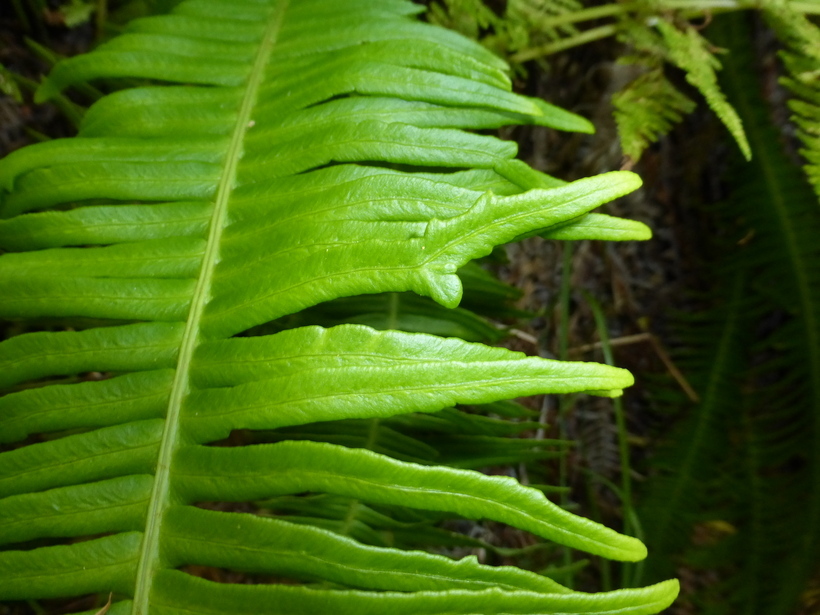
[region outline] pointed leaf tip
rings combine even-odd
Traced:
[[[646,589],[654,592],[658,603],[657,611],[652,612],[660,612],[672,605],[678,596],[680,589],[680,582],[676,579],[671,579],[646,588]]]
[[[604,174],[604,176],[613,178],[613,186],[617,182],[618,187],[622,190],[621,194],[622,196],[630,193],[636,190],[642,186],[642,179],[636,173],[629,171],[614,171]]]
[[[57,92],[57,91],[50,79],[45,78],[35,91],[34,100],[35,104],[42,104],[47,102],[53,98]]]
[[[551,104],[541,99],[534,98],[533,101],[540,110],[538,123],[559,130],[589,134],[595,134],[595,127],[592,122],[581,116]]]

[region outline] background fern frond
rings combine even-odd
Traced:
[[[665,20],[657,20],[657,27],[665,44],[667,57],[674,64],[686,72],[686,80],[701,92],[710,107],[727,128],[747,160],[751,158],[751,150],[740,119],[734,109],[719,88],[716,72],[721,67],[720,63],[709,48],[709,44],[693,26],[687,26],[683,32]]]
[[[820,89],[817,84],[820,73],[820,28],[804,16],[788,5],[774,7],[764,12],[767,22],[770,23],[787,48],[780,53],[788,75],[782,78],[782,82],[795,97],[788,103],[793,114],[792,119],[798,127],[797,134],[804,147],[800,152],[806,160],[804,170],[816,194],[820,195],[820,132],[817,125],[820,116]]]
[[[715,75],[721,64],[715,56],[717,50],[687,21],[697,14],[706,17],[710,7],[701,5],[689,6],[659,2],[613,3],[587,7],[572,0],[518,0],[507,3],[503,14],[496,13],[484,2],[477,0],[449,0],[446,11],[438,2],[431,5],[429,16],[430,20],[458,29],[508,58],[517,66],[534,59],[543,59],[555,53],[614,36],[631,48],[618,53],[634,54],[636,49],[649,72],[621,90],[614,102],[616,120],[625,155],[635,161],[650,142],[654,142],[694,108],[691,102],[658,72],[666,61],[683,70],[689,83],[698,90],[732,135],[746,158],[750,157],[749,146],[739,118],[720,89]],[[721,6],[721,10],[742,10],[758,8],[753,2],[739,2],[729,7]],[[645,97],[653,93],[651,105]]]
[[[688,114],[694,110],[695,103],[671,84],[665,77],[660,68],[654,68],[635,79],[612,97],[614,115],[624,154],[634,160],[638,160],[646,148],[666,134]]]
[[[660,474],[666,467],[686,470],[650,485],[646,497],[647,541],[681,562],[722,571],[726,579],[701,600],[711,609],[729,603],[734,613],[792,613],[803,586],[817,568],[817,499],[818,461],[814,443],[820,432],[818,397],[818,301],[820,286],[816,264],[820,256],[813,238],[820,224],[816,200],[800,172],[784,151],[759,91],[746,27],[741,15],[717,18],[709,33],[735,51],[725,59],[724,88],[741,115],[755,157],[750,164],[735,163],[731,193],[718,217],[725,242],[710,259],[710,269],[720,272],[714,296],[726,298],[703,318],[692,319],[683,327],[692,342],[690,359],[682,358],[694,382],[721,382],[720,387],[701,389],[702,403],[684,421],[672,437],[668,450],[655,459]],[[684,547],[696,523],[701,530],[712,525],[724,528],[710,546]],[[651,513],[664,527],[653,525]],[[677,507],[664,505],[682,498]],[[798,498],[805,505],[795,507]]]

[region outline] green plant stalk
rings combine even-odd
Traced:
[[[562,265],[562,274],[559,298],[559,318],[558,341],[558,355],[559,359],[564,360],[568,357],[569,337],[569,328],[571,289],[572,261],[574,252],[574,245],[572,241],[568,241],[563,244]]]
[[[569,575],[573,575],[577,572],[579,572],[591,563],[589,559],[580,559],[571,564],[569,567],[561,567],[557,568],[550,566],[543,568],[538,571],[539,574],[553,578],[564,580]]]
[[[588,500],[592,509],[592,518],[603,524],[603,516],[597,499],[593,490],[593,481],[588,479],[585,483],[585,487]],[[609,591],[612,587],[612,578],[610,561],[604,558],[598,558],[601,577],[601,587],[603,591]]]
[[[60,54],[30,38],[25,38],[25,45],[38,57],[48,64],[49,66],[53,66],[63,58]],[[82,83],[74,86],[74,90],[85,96],[92,102],[99,100],[103,95],[102,91],[88,83]],[[56,100],[67,99],[63,93],[56,97]]]
[[[40,605],[38,601],[33,600],[29,600],[25,603],[34,611],[35,615],[48,615],[48,611],[41,605]]]
[[[760,548],[767,543],[767,530],[763,507],[768,496],[759,469],[765,465],[758,443],[751,414],[754,404],[746,397],[740,411],[740,431],[744,440],[742,473],[752,497],[745,503],[748,507],[748,522],[744,530],[750,535],[746,543],[743,555],[744,579],[759,582],[763,580],[768,572],[766,564],[763,560],[764,549]],[[765,612],[765,607],[761,606],[758,592],[748,591],[743,604],[743,613],[753,615]]]
[[[624,495],[620,487],[610,480],[586,468],[580,470],[592,481],[597,481],[609,488],[620,500],[624,501]],[[642,524],[634,507],[625,512],[624,517],[635,537],[644,540],[644,533]],[[635,564],[623,567],[625,572],[631,569],[634,573],[631,575],[624,575],[623,583],[640,583],[643,574],[645,562],[636,562]]]
[[[641,561],[629,566],[623,566],[622,569],[625,573],[622,581],[626,586],[631,587],[638,586],[642,581],[645,568],[645,562]],[[645,540],[645,535],[643,531],[643,527],[636,509],[632,508],[629,512],[628,519],[634,536],[641,540]],[[632,574],[625,574],[629,571],[632,571]]]
[[[540,46],[526,49],[511,56],[511,61],[520,63],[546,56],[578,46],[586,44],[616,35],[619,28],[615,25],[605,25],[584,31],[574,36],[556,41]]]
[[[636,517],[633,503],[631,473],[630,454],[627,429],[621,397],[613,399],[613,407],[616,421],[620,462],[621,486],[620,493],[623,510],[624,533],[634,535],[635,528],[631,527],[631,519]],[[600,305],[589,293],[584,292],[583,294],[593,313],[605,362],[609,365],[615,365],[606,320]],[[630,576],[630,567],[622,566],[622,583],[626,583]]]
[[[217,190],[202,267],[196,285],[180,346],[178,361],[168,405],[157,465],[157,479],[154,483],[148,509],[148,518],[138,568],[137,583],[134,594],[134,615],[149,615],[149,603],[154,574],[159,558],[161,528],[164,515],[170,504],[170,470],[173,457],[179,445],[179,417],[184,398],[190,386],[190,370],[192,358],[197,345],[205,303],[204,299],[211,291],[214,270],[218,259],[220,242],[224,228],[228,203],[236,176],[247,126],[254,108],[270,53],[277,39],[288,2],[283,0],[270,19],[257,52],[233,131],[224,172]]]
[[[30,128],[26,127],[24,129],[27,135],[35,142],[43,142],[51,140],[51,137],[45,134]]]
[[[562,273],[559,297],[558,350],[558,358],[565,361],[568,355],[571,287],[572,264],[574,252],[574,242],[568,241],[563,244],[562,263]],[[570,401],[565,395],[559,402],[558,416],[559,434],[560,439],[564,440],[568,438],[567,415],[572,406]],[[564,566],[567,570],[566,583],[570,588],[574,588],[574,571],[571,567],[572,561],[572,553],[570,549],[562,546]],[[559,486],[565,488],[569,487],[568,472],[568,462],[567,455],[562,455],[559,461]],[[563,491],[560,499],[562,506],[566,507],[570,504],[569,491]]]
[[[12,4],[16,13],[17,17],[20,21],[24,31],[27,33],[31,33],[31,24],[26,14],[22,4],[20,0],[12,0]]]
[[[399,308],[399,293],[390,293],[389,298],[389,311],[388,315],[387,328],[391,330],[395,330],[398,324]],[[348,535],[360,509],[360,500],[354,499],[350,501],[347,515],[345,517],[343,526],[341,531],[342,535]],[[368,437],[366,442],[364,448],[368,450],[374,450],[378,439],[380,419],[371,419],[368,431]]]
[[[34,26],[32,29],[32,24],[27,15],[24,7],[24,3],[20,0],[12,0],[16,15],[21,22],[26,33],[31,34],[33,29],[36,33],[37,37],[43,40],[48,40],[48,33],[43,23],[43,17],[48,7],[44,0],[29,0],[28,4],[32,11],[35,17],[34,22]]]
[[[545,28],[553,28],[561,26],[604,18],[627,13],[634,8],[638,6],[636,3],[615,3],[585,8],[577,11],[568,12],[555,16],[546,17],[537,11],[529,10],[524,11],[530,19],[540,27]]]
[[[399,293],[389,293],[387,328],[391,330],[397,330],[400,305],[399,297]],[[345,517],[340,533],[348,536],[361,508],[361,501],[358,499],[352,499],[349,504],[348,511]],[[364,448],[368,450],[374,450],[378,439],[379,433],[380,419],[376,418],[370,420],[367,439]]]
[[[630,456],[628,440],[628,436],[621,398],[614,398],[614,404],[616,421],[618,432],[618,439],[621,468],[621,487],[622,499],[625,510],[624,515],[625,526],[627,526],[630,514],[633,510],[631,476]],[[615,365],[605,317],[599,304],[589,293],[583,292],[585,297],[593,313],[605,363],[609,365]]]
[[[54,98],[52,102],[75,128],[79,128],[81,124],[85,109],[68,98],[67,96],[60,94]],[[29,93],[34,93],[39,85],[34,81],[16,73],[11,72],[9,73],[17,84],[21,86]],[[47,137],[43,140],[49,139]]]
[[[96,37],[98,41],[103,39],[107,23],[108,13],[108,0],[97,0],[95,21],[96,31]]]

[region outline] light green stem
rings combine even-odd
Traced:
[[[620,463],[621,485],[620,490],[623,512],[624,533],[634,535],[634,528],[630,527],[634,512],[632,497],[630,456],[628,436],[622,402],[620,398],[616,398],[612,401],[617,428]],[[606,322],[603,311],[598,303],[591,295],[584,293],[585,298],[593,313],[600,341],[605,363],[611,366],[615,365]],[[624,564],[622,582],[625,583],[631,572],[628,567]]]
[[[160,536],[165,513],[172,501],[170,468],[173,456],[179,444],[179,428],[181,409],[190,387],[191,362],[199,340],[200,324],[211,287],[214,271],[219,258],[219,249],[227,215],[227,206],[235,184],[239,161],[242,155],[244,138],[264,75],[264,71],[277,40],[289,0],[281,0],[272,11],[249,74],[233,131],[221,178],[217,190],[200,272],[193,294],[190,308],[180,346],[175,374],[165,418],[165,427],[159,448],[153,488],[148,505],[146,525],[136,572],[136,584],[131,615],[150,615],[150,597],[153,580],[160,561]]]
[[[511,61],[519,63],[546,56],[568,49],[595,41],[613,36],[617,33],[618,29],[616,25],[606,25],[587,30],[577,35],[556,41],[540,46],[523,50],[510,57]]]
[[[559,15],[551,16],[544,16],[532,10],[528,16],[532,19],[532,22],[540,28],[553,28],[571,24],[624,14],[635,8],[637,5],[633,3],[614,3],[604,5],[586,8],[576,11],[567,12]]]
[[[95,26],[96,24],[96,35],[98,42],[104,38],[104,32],[106,27],[108,15],[108,0],[97,0]]]
[[[559,299],[558,356],[562,360],[566,360],[568,356],[569,326],[569,309],[570,299],[573,250],[573,242],[569,241],[563,243],[562,275]],[[565,396],[561,401],[559,406],[558,421],[560,438],[563,440],[567,439],[568,433],[566,422],[566,416],[571,406]],[[571,566],[572,562],[572,554],[569,548],[562,547],[564,567],[570,567],[565,580],[568,587],[573,588],[574,578]],[[566,455],[561,455],[559,465],[559,487],[568,487],[568,463]],[[566,507],[569,503],[569,494],[565,490],[561,495],[561,504]]]

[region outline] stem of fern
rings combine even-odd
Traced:
[[[820,14],[820,5],[812,2],[792,2],[791,7],[796,11],[805,14]]]
[[[360,506],[360,500],[356,499],[351,499],[349,503],[347,512],[340,530],[340,534],[344,536],[349,536],[352,526],[356,519]],[[368,431],[368,437],[363,447],[367,450],[374,450],[378,437],[380,419],[371,419]],[[393,300],[391,296],[391,309]],[[391,294],[396,296],[396,293]]]
[[[592,510],[592,518],[596,521],[603,524],[604,520],[597,498],[593,490],[593,480],[584,480],[587,495],[587,499]],[[599,557],[601,581],[601,591],[609,591],[612,589],[611,568],[611,563],[607,558]]]
[[[95,24],[96,28],[96,37],[98,41],[102,40],[107,21],[108,11],[108,0],[97,0]]]
[[[29,600],[25,602],[32,610],[36,615],[47,615],[47,611],[40,605],[38,601],[33,600]]]
[[[23,27],[23,30],[27,33],[31,33],[31,25],[25,12],[22,5],[21,0],[12,0],[12,4],[14,8],[16,15]]]
[[[581,468],[580,471],[591,481],[595,481],[599,482],[611,490],[619,499],[623,500],[624,498],[622,491],[616,484],[604,477],[586,468]],[[634,508],[624,512],[624,519],[628,522],[632,532],[635,537],[642,541],[646,540],[641,522]],[[634,574],[621,580],[624,587],[631,587],[639,585],[641,581],[645,560],[629,564],[629,566],[634,572]],[[625,585],[629,582],[633,583],[633,585]]]
[[[566,360],[568,356],[569,326],[569,310],[573,253],[573,242],[567,241],[563,245],[561,284],[559,298],[558,355],[559,359]],[[567,439],[568,433],[566,416],[571,406],[569,399],[565,396],[560,400],[558,416],[559,433],[562,440]],[[572,589],[574,582],[574,574],[571,567],[572,561],[572,554],[570,548],[562,546],[564,567],[569,567],[566,579],[566,585]],[[559,485],[563,488],[568,487],[568,461],[566,455],[561,455],[559,463]],[[569,495],[566,490],[561,493],[561,503],[565,508],[569,503]]]
[[[544,17],[541,12],[531,11],[527,16],[540,28],[548,29],[580,22],[589,21],[626,13],[638,6],[636,3],[615,3],[586,8],[576,11],[569,12],[554,16]]]
[[[513,62],[521,63],[541,57],[549,55],[568,49],[612,36],[616,35],[618,31],[617,25],[611,24],[590,29],[576,35],[540,46],[527,49],[512,55],[510,59]]]
[[[766,567],[761,555],[765,553],[766,533],[763,511],[763,504],[767,498],[759,468],[765,467],[761,453],[756,432],[753,425],[754,420],[751,414],[753,406],[747,397],[740,410],[741,431],[744,442],[743,472],[749,495],[744,503],[749,518],[747,531],[750,536],[746,541],[748,546],[743,550],[743,559],[744,567],[742,579],[758,581],[766,574]],[[748,592],[743,597],[743,612],[752,615],[761,612],[757,592]]]
[[[80,127],[85,109],[71,100],[63,94],[59,94],[53,98],[50,102],[55,105],[69,122],[77,129]],[[34,81],[16,73],[10,72],[10,75],[14,82],[23,89],[29,92],[35,92],[39,84]],[[43,140],[50,140],[50,137],[44,136]]]
[[[759,8],[747,2],[736,0],[664,0],[662,4],[662,9],[673,10],[690,10],[719,12],[722,10],[734,11],[732,10],[745,10]],[[816,14],[820,13],[820,5],[813,2],[805,2],[795,1],[789,3],[790,7],[795,11],[806,14]]]
[[[241,157],[244,139],[267,63],[278,36],[290,0],[281,0],[271,12],[268,24],[260,41],[259,48],[249,75],[225,160],[223,172],[217,190],[202,265],[194,292],[180,347],[175,375],[165,419],[165,427],[159,450],[152,493],[149,501],[144,535],[137,570],[132,615],[146,615],[150,614],[150,597],[154,574],[159,562],[160,533],[164,515],[170,503],[170,471],[172,459],[178,445],[179,415],[183,400],[189,391],[190,363],[199,339],[201,318],[209,296],[214,269],[218,260],[219,248],[229,199],[235,183],[238,164]]]
[[[563,244],[562,265],[562,274],[559,301],[558,358],[565,361],[568,357],[569,321],[569,309],[571,284],[572,262],[574,250],[573,242],[568,241]]]
[[[634,534],[634,530],[631,526],[631,519],[635,516],[632,498],[630,455],[627,430],[621,398],[613,398],[613,405],[617,428],[621,473],[621,497],[623,512],[624,534]],[[589,294],[582,291],[584,297],[593,313],[600,341],[605,363],[612,366],[615,364],[604,314],[598,302]],[[622,568],[622,584],[627,587],[630,576],[630,565],[624,564]]]
[[[389,303],[387,325],[387,329],[391,330],[395,330],[398,325],[399,301],[399,294],[394,292],[389,294]]]

